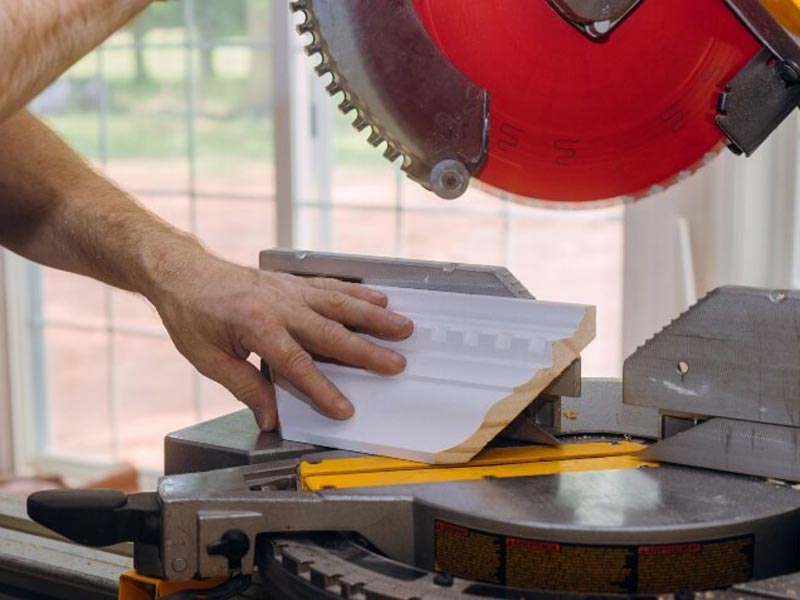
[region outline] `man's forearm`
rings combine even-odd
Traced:
[[[133,199],[97,173],[46,126],[25,110],[0,125],[0,244],[26,257],[50,266],[90,276],[119,287],[149,295],[153,288],[170,277],[172,271],[181,270],[182,257],[189,261],[200,248],[195,240],[161,221],[142,207]],[[167,252],[171,258],[168,263],[164,258]]]
[[[70,66],[145,8],[153,0],[0,0],[0,115],[0,123],[19,110]]]

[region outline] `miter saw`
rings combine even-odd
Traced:
[[[248,597],[385,599],[626,597],[795,598],[800,595],[800,460],[800,296],[784,291],[725,288],[713,292],[625,360],[623,381],[581,380],[579,362],[572,366],[472,463],[443,468],[333,451],[258,432],[247,411],[172,433],[166,440],[166,474],[156,492],[129,496],[116,492],[45,492],[29,498],[31,517],[82,544],[99,545],[133,540],[136,570],[121,579],[120,597],[228,598],[254,583]],[[752,153],[800,100],[800,47],[775,16],[791,27],[798,13],[795,3],[737,0],[300,0],[292,6],[306,15],[299,31],[313,36],[307,51],[323,56],[316,71],[330,75],[329,92],[342,95],[341,110],[356,111],[355,127],[372,129],[369,139],[419,183],[445,198],[458,197],[473,178],[518,200],[537,199],[577,202],[646,194],[687,174],[725,145],[743,154]],[[272,251],[261,253],[261,268],[382,285],[530,298],[530,294],[508,271],[496,268]]]

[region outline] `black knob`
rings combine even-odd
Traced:
[[[156,545],[160,544],[160,506],[155,492],[127,495],[119,490],[94,490],[50,490],[33,493],[27,498],[27,512],[32,519],[71,540],[87,546],[106,546],[127,541]]]
[[[794,62],[790,60],[785,60],[777,62],[777,68],[779,76],[784,80],[787,85],[791,86],[800,83],[800,67]]]
[[[442,572],[435,575],[433,579],[434,584],[439,586],[446,587],[450,587],[454,584],[454,580],[452,576],[447,573]]]
[[[241,569],[241,559],[246,555],[250,548],[250,540],[246,533],[240,530],[236,529],[225,532],[219,542],[213,543],[207,545],[207,551],[209,555],[219,555],[227,557],[230,569]]]

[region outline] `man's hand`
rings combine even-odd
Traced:
[[[169,283],[150,296],[178,349],[201,373],[223,385],[252,410],[261,430],[275,429],[277,418],[274,391],[256,367],[246,360],[252,352],[263,358],[272,370],[309,397],[323,414],[342,420],[352,415],[353,407],[338,389],[315,365],[311,354],[388,375],[401,373],[406,361],[401,355],[368,341],[350,330],[362,331],[384,339],[403,339],[411,334],[414,325],[408,319],[385,309],[386,295],[363,286],[320,278],[308,279],[247,268],[232,264],[202,252],[188,259],[186,270],[169,278]]]

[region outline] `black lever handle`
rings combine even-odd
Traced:
[[[33,493],[27,498],[27,513],[33,520],[73,541],[89,546],[106,546],[127,541],[156,545],[160,545],[160,506],[155,491],[128,495],[118,490],[98,489],[94,490],[50,490]]]

